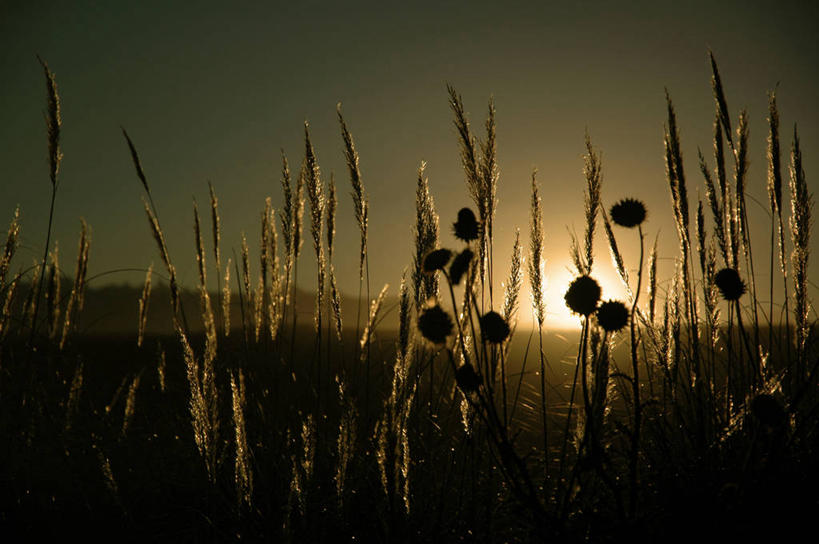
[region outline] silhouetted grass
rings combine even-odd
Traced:
[[[773,305],[759,300],[745,200],[748,177],[746,112],[739,113],[735,131],[715,59],[709,54],[715,103],[712,171],[703,152],[697,158],[707,200],[698,202],[692,230],[689,199],[693,181],[686,177],[675,111],[668,91],[663,152],[678,240],[676,255],[660,256],[656,239],[645,263],[646,211],[639,194],[618,196],[613,206],[603,201],[601,156],[586,136],[583,172],[586,184],[583,237],[567,247],[578,276],[566,290],[566,303],[578,316],[579,333],[561,343],[544,329],[542,191],[533,173],[528,261],[518,234],[512,249],[503,301],[495,302],[493,229],[498,177],[494,102],[489,102],[483,137],[474,136],[461,96],[448,86],[467,191],[478,213],[464,207],[453,219],[454,236],[442,235],[423,161],[418,172],[414,240],[407,240],[407,268],[392,299],[387,285],[370,301],[368,266],[368,199],[362,181],[358,148],[337,108],[359,235],[357,315],[365,292],[365,318],[345,316],[334,265],[337,191],[333,175],[326,186],[306,123],[303,161],[295,184],[282,155],[282,207],[277,213],[268,197],[262,207],[257,254],[243,233],[240,253],[224,263],[217,190],[209,184],[211,235],[206,237],[194,202],[193,229],[198,275],[195,294],[180,287],[136,146],[123,128],[164,272],[148,267],[143,289],[134,291],[134,330],[123,336],[82,334],[90,231],[83,222],[73,279],[64,278],[49,226],[42,262],[11,274],[21,226],[15,211],[0,262],[0,484],[0,527],[5,535],[52,538],[92,533],[134,541],[512,541],[605,541],[760,536],[759,520],[774,520],[771,535],[807,525],[816,509],[819,357],[807,290],[812,204],[795,127],[789,163],[790,214],[787,232],[784,224],[778,117],[774,94],[770,97],[767,182],[771,217],[771,271],[778,250],[786,319],[775,319]],[[306,198],[317,271],[312,319],[299,319],[297,275]],[[596,277],[594,236],[599,216],[627,299],[603,300]],[[46,73],[49,164],[54,212],[59,162],[59,97],[54,76],[41,60]],[[528,275],[535,328],[529,334],[517,324],[524,267]],[[677,268],[665,290],[657,279],[657,259],[673,257]],[[640,260],[629,264],[619,250],[623,237],[637,234]],[[171,331],[160,335],[152,322],[163,314]],[[238,303],[231,303],[231,265],[235,274]],[[189,323],[183,308],[200,307]],[[157,310],[158,297],[169,298],[168,308]]]

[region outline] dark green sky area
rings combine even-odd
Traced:
[[[482,128],[487,97],[496,96],[500,174],[496,254],[504,269],[515,227],[521,227],[527,244],[530,169],[537,166],[544,199],[548,274],[558,283],[569,263],[567,227],[582,230],[582,154],[585,129],[603,155],[605,204],[626,196],[642,197],[649,209],[648,236],[661,235],[660,257],[674,257],[676,240],[662,158],[665,86],[672,95],[678,115],[692,200],[702,185],[696,162],[697,146],[709,151],[713,110],[706,50],[716,53],[734,121],[743,106],[749,110],[751,142],[748,196],[763,204],[750,203],[759,281],[768,282],[765,141],[768,92],[777,84],[785,151],[795,122],[799,122],[809,186],[816,193],[819,83],[816,4],[805,2],[482,2],[155,2],[49,2],[0,0],[0,219],[6,224],[18,203],[24,217],[19,267],[42,255],[49,193],[44,122],[45,84],[35,54],[43,55],[57,76],[63,109],[63,164],[55,219],[63,262],[72,261],[81,216],[92,226],[91,273],[159,262],[140,201],[141,190],[118,126],[125,125],[138,147],[182,281],[189,286],[196,284],[191,202],[207,203],[207,180],[213,181],[220,199],[224,245],[238,249],[242,230],[255,241],[265,196],[280,206],[279,148],[284,148],[296,169],[303,155],[302,122],[309,120],[323,175],[335,172],[340,194],[336,266],[343,291],[357,290],[357,237],[335,108],[339,100],[357,145],[371,206],[370,245],[373,290],[388,282],[395,290],[410,259],[416,169],[425,160],[446,244],[454,244],[449,226],[460,206],[469,205],[445,88],[448,81],[462,93],[475,129]],[[614,278],[602,236],[598,254],[601,276]],[[633,232],[621,233],[627,262],[635,263]],[[142,282],[142,273],[107,275],[105,282]],[[311,282],[310,246],[305,243],[302,283]],[[672,274],[669,258],[660,277]]]

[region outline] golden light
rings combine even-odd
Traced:
[[[568,263],[558,266],[547,264],[544,279],[544,297],[546,314],[544,324],[547,329],[574,330],[579,330],[581,326],[581,318],[577,315],[573,314],[565,304],[564,295],[569,285],[576,277],[574,270],[569,268]],[[601,300],[613,299],[626,301],[626,292],[621,280],[617,277],[615,272],[601,266],[595,266],[592,276],[598,283],[602,289]],[[531,296],[527,300],[529,308],[522,307],[521,317],[528,312],[528,319],[532,321]]]

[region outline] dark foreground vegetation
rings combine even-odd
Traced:
[[[568,247],[577,275],[564,296],[582,327],[567,363],[544,326],[542,221],[538,183],[533,173],[528,252],[517,239],[509,257],[493,246],[496,181],[494,106],[490,101],[484,138],[474,138],[459,95],[449,88],[471,206],[447,221],[454,233],[442,235],[422,163],[418,173],[414,255],[393,303],[369,290],[367,237],[369,204],[352,135],[338,110],[360,239],[357,311],[343,311],[333,263],[337,187],[325,184],[305,125],[305,155],[296,176],[282,156],[282,209],[265,202],[257,254],[244,242],[235,259],[223,257],[217,195],[212,187],[208,230],[193,207],[199,281],[197,297],[184,296],[134,141],[122,130],[145,196],[144,209],[162,261],[162,272],[148,269],[132,334],[81,335],[90,241],[84,226],[73,275],[68,281],[48,236],[40,265],[16,270],[14,256],[21,226],[14,215],[0,265],[0,533],[27,538],[105,537],[125,541],[345,541],[380,542],[681,541],[693,538],[778,539],[808,529],[819,507],[819,393],[817,381],[819,358],[806,277],[812,209],[796,129],[783,177],[775,95],[770,98],[767,172],[771,230],[753,239],[770,240],[771,263],[755,263],[746,211],[748,130],[745,111],[732,118],[712,57],[715,106],[713,156],[698,157],[706,201],[691,203],[671,98],[668,102],[664,157],[678,237],[677,271],[665,290],[657,285],[657,248],[645,247],[645,206],[631,194],[609,207],[601,201],[601,162],[588,138],[585,159],[585,231]],[[630,298],[606,301],[595,278],[593,240],[601,227]],[[59,183],[61,106],[54,76],[43,62],[48,90],[47,119],[52,211]],[[296,278],[304,238],[317,264],[316,294],[306,315]],[[172,334],[152,333],[153,284],[162,280]],[[526,332],[517,322],[524,276],[530,285],[535,328]],[[772,304],[774,286],[755,282],[754,268],[784,276],[781,310]],[[628,235],[640,241],[640,261],[625,264],[616,245]],[[389,310],[396,316],[397,329],[382,321]]]

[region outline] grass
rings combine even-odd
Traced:
[[[138,541],[422,541],[675,540],[702,534],[751,538],[807,526],[817,505],[819,434],[819,357],[807,290],[812,204],[795,127],[790,151],[788,197],[784,197],[776,98],[770,94],[767,174],[771,222],[769,267],[784,273],[784,320],[758,294],[746,205],[748,131],[745,111],[738,115],[735,131],[715,59],[710,55],[715,108],[713,158],[697,157],[707,200],[697,202],[694,222],[675,111],[668,92],[664,156],[678,243],[676,272],[665,290],[657,286],[658,241],[647,254],[641,195],[626,195],[612,207],[603,203],[601,155],[586,136],[584,233],[568,247],[578,277],[565,299],[578,316],[582,331],[563,349],[571,362],[566,378],[558,367],[566,360],[544,336],[542,285],[544,228],[538,183],[533,172],[528,256],[518,234],[507,264],[496,261],[493,233],[498,174],[494,104],[490,99],[483,137],[474,135],[459,93],[448,88],[468,194],[476,209],[458,212],[454,237],[443,236],[422,162],[418,170],[413,250],[392,309],[386,285],[371,299],[367,241],[369,204],[354,138],[337,107],[360,243],[356,318],[345,316],[333,265],[337,192],[335,178],[326,183],[305,124],[305,155],[295,181],[282,154],[282,210],[263,202],[256,264],[244,233],[240,254],[223,261],[218,196],[210,185],[210,236],[194,201],[193,218],[198,277],[195,294],[180,287],[135,142],[122,129],[145,199],[149,230],[156,242],[163,270],[147,269],[134,331],[126,337],[81,335],[90,245],[89,229],[82,225],[74,276],[64,274],[48,228],[43,261],[11,275],[20,231],[19,210],[12,217],[0,266],[0,423],[5,440],[0,455],[0,525],[5,533],[54,538],[88,533]],[[299,320],[297,275],[306,201],[317,273],[311,322]],[[628,299],[602,302],[596,280],[594,239],[599,220]],[[55,75],[46,69],[52,214],[58,185],[60,119]],[[535,326],[529,333],[516,325],[525,268],[531,288]],[[172,335],[151,332],[151,316],[166,295]],[[638,262],[625,263],[617,243],[636,234],[641,245]],[[510,266],[501,301],[493,288],[502,264]],[[385,325],[384,315],[397,309],[397,330]]]

